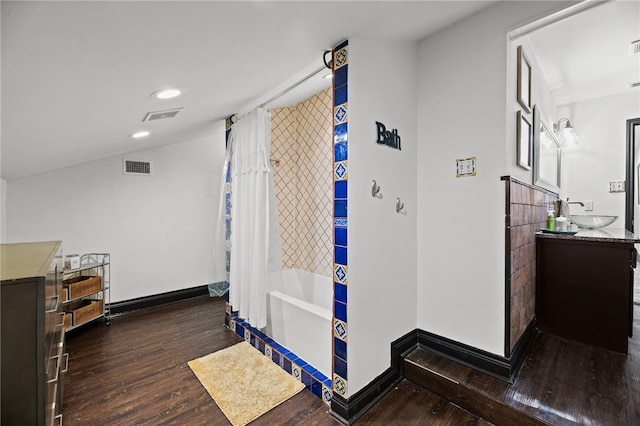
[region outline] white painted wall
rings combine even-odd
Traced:
[[[6,238],[6,182],[4,179],[0,179],[0,243],[5,242]],[[0,139],[0,159],[1,157],[2,147],[1,138]],[[1,14],[2,6],[0,2],[0,12]],[[0,100],[1,98],[1,86],[0,88]],[[0,129],[1,127],[1,117],[0,119]],[[2,115],[0,112],[0,118]],[[1,59],[0,60],[1,65]],[[0,70],[1,66],[0,64]]]
[[[111,252],[111,302],[119,301],[202,285],[210,283],[210,256],[212,248],[213,231],[218,212],[219,190],[224,154],[224,134],[131,154],[127,158],[153,162],[153,177],[122,175],[122,156],[66,168],[46,173],[7,181],[7,242],[46,240],[62,240],[64,253]]]
[[[579,137],[579,145],[563,149],[562,180],[561,197],[578,201],[593,200],[593,211],[586,214],[616,215],[620,218],[611,227],[624,228],[625,208],[625,193],[608,193],[608,181],[625,180],[626,162],[626,120],[640,117],[640,97],[637,90],[630,90],[624,93],[561,106],[558,109],[558,118],[565,117],[569,118]],[[583,213],[584,209],[578,205],[570,205],[573,214]]]
[[[6,204],[7,196],[6,198],[7,188],[7,183],[5,179],[0,179],[0,243],[6,242]]]
[[[417,44],[413,42],[393,42],[355,38],[349,40],[349,191],[348,214],[349,225],[348,260],[348,393],[354,394],[390,366],[390,342],[416,328],[416,242],[415,233],[418,208],[416,201],[416,98]],[[377,144],[376,120],[385,124],[388,130],[397,129],[401,139],[402,151]],[[371,183],[374,178],[381,187],[382,199],[371,197]],[[399,196],[406,206],[402,215],[395,212],[395,198]]]
[[[515,96],[515,78],[507,75],[508,60],[506,55],[513,49],[506,41],[508,31],[542,16],[548,10],[556,9],[569,2],[501,2],[422,41],[419,45],[418,115],[418,189],[417,251],[418,255],[417,322],[418,328],[500,355],[504,354],[505,249],[504,244],[504,184],[499,177],[508,173],[530,182],[530,172],[519,172],[514,166],[515,111],[512,100]],[[477,176],[457,179],[455,175],[455,159],[477,156]]]
[[[527,170],[519,166],[517,160],[517,111],[520,111],[533,126],[533,107],[537,105],[545,122],[552,126],[553,121],[556,116],[557,106],[547,82],[544,77],[539,66],[535,51],[528,37],[524,36],[512,41],[507,41],[507,70],[506,74],[507,90],[507,115],[506,119],[507,129],[506,140],[507,166],[508,174],[526,183],[533,184],[533,169]],[[531,112],[527,113],[517,100],[517,46],[522,46],[531,67]]]
[[[7,188],[5,179],[0,179],[0,243],[5,242],[6,238],[6,192]],[[0,159],[1,157],[2,148],[1,138],[0,139]],[[2,6],[0,2],[0,12],[1,14]],[[0,88],[0,100],[1,98],[1,86]],[[0,129],[1,127],[1,118],[0,120]],[[0,113],[0,118],[2,115]],[[0,61],[1,64],[1,58]]]

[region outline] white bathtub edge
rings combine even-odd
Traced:
[[[274,297],[279,298],[293,305],[300,306],[301,308],[329,321],[331,321],[333,316],[332,312],[307,302],[290,296],[279,291],[271,291],[269,294]]]

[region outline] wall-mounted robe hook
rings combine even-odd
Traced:
[[[396,201],[396,212],[399,213],[404,209],[404,203],[401,202],[400,198],[397,198]]]
[[[374,197],[378,197],[381,188],[380,187],[376,182],[376,180],[372,180],[371,195]]]

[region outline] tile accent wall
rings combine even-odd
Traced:
[[[505,355],[509,356],[511,352],[535,316],[535,300],[536,258],[535,233],[545,225],[547,213],[554,200],[558,198],[557,194],[532,185],[527,184],[505,175],[502,179],[506,183],[505,226],[506,275],[506,307],[508,312],[506,316]]]
[[[282,264],[284,269],[291,269],[296,268],[297,253],[296,248],[296,239],[298,222],[296,213],[297,205],[298,171],[297,165],[300,152],[296,148],[298,137],[298,128],[295,107],[285,107],[269,110],[272,116],[271,153],[272,166],[274,173],[274,183],[278,208],[278,213],[281,243]]]
[[[332,203],[333,199],[332,174],[332,89],[329,88],[318,93],[294,106],[270,110],[272,117],[272,131],[271,154],[279,213],[283,268],[299,269],[329,277],[332,273],[333,246],[332,225]]]
[[[334,92],[333,99],[333,143],[334,151],[333,158],[334,200],[334,260],[333,269],[334,291],[333,343],[333,391],[344,398],[348,398],[347,344],[348,338],[347,297],[348,275],[348,258],[347,254],[348,234],[348,136],[348,40],[337,46],[333,52],[333,63],[334,69],[333,88]]]

